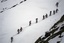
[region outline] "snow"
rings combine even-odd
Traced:
[[[61,38],[58,37],[61,35],[56,36],[55,38],[50,40],[49,43],[54,43],[52,42],[56,43],[57,41],[61,41],[61,43],[63,43],[64,42],[63,38],[64,40],[64,31],[62,34],[63,37]],[[60,29],[62,26],[63,23],[64,25],[64,20],[63,22],[58,24],[58,25],[56,26],[60,28],[54,33],[57,33]]]
[[[59,12],[58,13],[54,15],[52,13],[52,16],[50,16],[44,20],[42,20],[42,16],[46,14],[46,12],[49,16],[49,11],[51,10],[52,11],[56,9],[55,4],[58,0],[27,0],[27,1],[21,4],[20,4],[17,6],[11,9],[7,10],[2,13],[0,13],[0,43],[10,43],[10,37],[13,36],[14,38],[14,39],[13,43],[34,43],[38,38],[40,36],[43,34],[44,35],[46,30],[47,32],[49,30],[51,26],[53,26],[54,23],[58,21],[63,14],[63,10],[64,12],[63,8],[64,6],[62,5],[64,1],[61,1],[60,5],[59,6]],[[14,1],[12,0],[8,0],[7,2],[1,3],[2,6],[0,8],[1,10],[3,7],[7,7],[8,8],[15,4],[20,2],[20,0],[19,1],[15,0]],[[23,27],[23,31],[19,34],[17,34],[17,29],[21,28],[19,27]],[[32,21],[32,25],[30,26],[28,26],[29,24],[30,19]],[[35,23],[35,19],[38,18],[39,22],[37,23]]]
[[[16,39],[14,43],[22,43],[20,42],[25,43],[27,42],[28,43],[34,43],[38,37],[45,33],[45,31],[48,31],[51,26],[50,24],[51,24],[52,22],[52,26],[54,23],[53,22],[56,20],[54,19],[51,20],[50,17],[49,19],[44,20],[41,22],[37,24],[35,24],[32,26],[25,29],[27,30],[24,30],[24,31],[20,33],[21,34],[14,37]],[[49,22],[51,21],[51,23]],[[19,40],[18,38],[19,36]],[[44,24],[44,25],[43,26],[43,24]],[[45,27],[46,27],[46,28],[45,29]],[[21,38],[21,39],[20,40],[20,38]],[[17,42],[17,40],[18,40],[18,41]]]

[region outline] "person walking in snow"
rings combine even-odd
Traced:
[[[38,18],[36,18],[36,23],[38,23]]]
[[[31,21],[29,21],[29,26],[31,26]]]
[[[53,11],[50,11],[50,15],[48,16],[51,16],[52,12]]]
[[[22,26],[20,29],[20,33],[22,30]]]
[[[55,14],[55,10],[53,10],[53,14]]]
[[[59,3],[58,1],[56,4],[56,7],[58,7]]]
[[[46,16],[45,14],[46,18],[48,17],[47,13]]]
[[[13,37],[11,37],[11,43],[13,42]]]
[[[18,29],[17,31],[19,35],[20,31],[20,30]]]
[[[43,14],[43,19],[44,21],[45,17]]]
[[[58,13],[58,11],[60,10],[56,9],[56,13]]]

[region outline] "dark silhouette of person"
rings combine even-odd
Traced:
[[[56,9],[56,13],[58,13],[58,11],[60,10]]]
[[[38,18],[36,18],[36,23],[38,23]]]
[[[45,14],[46,18],[48,17],[47,13],[46,16]]]
[[[31,26],[31,21],[29,21],[29,26]]]
[[[43,14],[43,19],[44,21],[45,17]]]
[[[11,37],[11,43],[13,42],[13,37]]]
[[[53,14],[55,14],[55,10],[53,10]]]
[[[20,31],[20,30],[18,29],[17,31],[19,35]]]
[[[22,30],[22,26],[20,29],[20,33]]]
[[[45,37],[46,37],[50,36],[50,32],[45,32]]]
[[[50,11],[50,15],[48,16],[51,16],[52,12],[53,11]]]
[[[56,7],[58,7],[59,3],[58,1],[56,4]]]

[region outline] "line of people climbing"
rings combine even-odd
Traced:
[[[2,9],[0,12],[1,13],[5,11],[6,10],[13,8],[22,3],[26,1],[27,0],[23,0],[25,1],[22,1],[18,4],[16,4],[10,7],[11,8],[7,8],[7,7]],[[6,0],[6,1],[7,1],[8,0]],[[2,3],[2,2],[1,1],[1,3]]]
[[[57,8],[56,10],[50,11],[49,17],[50,16],[52,16],[52,11],[54,16],[57,12],[58,13],[59,10]],[[42,20],[44,20],[46,18],[48,18],[48,14],[46,12],[46,15],[43,15],[43,19]],[[35,23],[38,23],[38,18],[36,18],[35,21]],[[30,27],[32,23],[30,19],[29,24]]]
[[[17,29],[17,34],[18,34],[22,31],[22,27],[19,29]]]
[[[18,34],[22,31],[22,27],[19,29],[17,29],[17,34]],[[11,43],[13,42],[13,35],[11,38]]]
[[[52,11],[51,10],[49,16],[52,16],[52,13],[54,16],[57,12],[58,13],[59,10],[58,9],[59,2],[58,2],[54,5],[56,5],[57,9]],[[18,35],[21,31],[22,33],[23,27],[19,28],[21,29],[17,29],[17,33]],[[48,14],[46,12],[46,15],[43,15],[43,19],[42,20],[44,20],[46,18],[48,18]],[[33,25],[32,24],[31,19],[29,22],[29,26]],[[38,18],[36,18],[35,21],[35,23],[38,23]],[[13,42],[13,37],[11,37],[11,43]],[[25,1],[27,0],[23,0]],[[21,3],[22,3],[22,2],[21,1]],[[47,32],[46,31],[46,33],[47,33]],[[49,34],[48,33],[48,35],[49,35]],[[47,36],[47,35],[46,34],[46,36]]]

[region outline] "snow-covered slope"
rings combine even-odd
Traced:
[[[55,23],[54,24],[47,33],[46,32],[44,36],[40,36],[35,42],[36,43],[40,43],[38,42],[43,43],[47,43],[45,42],[49,43],[47,42],[51,43],[55,42],[54,43],[58,42],[62,42],[63,43],[64,35],[64,15]],[[57,39],[57,40],[56,41],[56,39]]]
[[[48,31],[51,26],[52,25],[60,18],[58,17],[54,19],[50,19],[56,17],[54,16],[48,19],[44,20],[41,22],[37,24],[34,24],[34,25],[27,28],[26,27],[26,31],[25,29],[24,31],[20,33],[21,34],[14,37],[15,38],[14,41],[15,39],[14,43],[22,43],[20,42],[25,43],[34,43],[36,39],[40,36],[45,34],[45,31]],[[45,27],[46,27],[46,28],[45,29]]]
[[[50,16],[44,20],[41,19],[44,17],[41,17],[47,13],[49,16],[50,9],[51,11],[56,10],[56,6],[55,5],[58,0],[27,0],[27,1],[21,4],[20,4],[13,8],[5,11],[1,13],[0,14],[0,43],[10,43],[10,38],[12,35],[14,39],[13,43],[34,43],[38,37],[42,35],[43,34],[44,36],[45,31],[48,31],[51,26],[57,21],[58,21],[63,14],[62,10],[63,12],[64,10],[62,9],[63,5],[62,5],[64,1],[61,2],[59,6],[59,12],[58,13],[54,15],[52,13],[52,16]],[[21,28],[19,27],[23,27],[23,30],[20,34],[16,35],[17,33],[17,29]],[[37,17],[39,21],[36,25],[35,21],[35,20]],[[28,26],[29,24],[30,19],[32,21],[32,25],[30,26]],[[16,2],[13,4],[14,5]],[[2,4],[4,5],[3,2]]]

